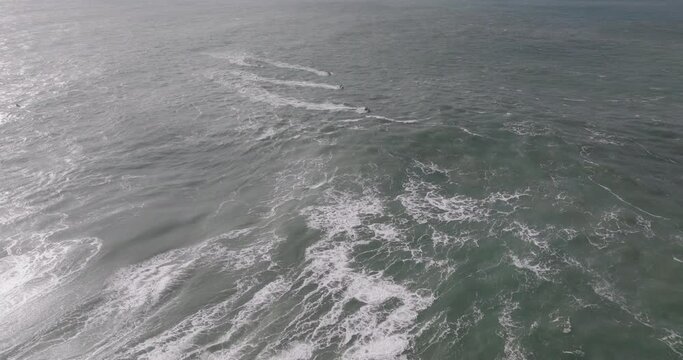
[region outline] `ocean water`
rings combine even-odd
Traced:
[[[683,5],[680,1],[482,0],[149,0],[5,0],[0,3],[0,359],[683,359]]]

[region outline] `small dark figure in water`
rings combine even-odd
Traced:
[[[19,107],[17,108],[21,107],[20,104],[16,103],[16,105],[15,103],[16,107]]]

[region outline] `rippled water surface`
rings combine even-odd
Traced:
[[[6,0],[0,4],[0,359],[682,359],[683,355],[683,7],[678,1],[464,0],[280,1],[198,0],[194,1]]]

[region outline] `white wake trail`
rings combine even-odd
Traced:
[[[308,72],[320,76],[331,76],[332,72],[320,70],[312,67],[279,61],[266,58],[262,58],[243,52],[211,52],[205,54],[218,59],[228,60],[227,61],[235,65],[253,67],[258,65],[248,62],[258,62],[270,65],[271,66],[284,69],[296,70]]]
[[[235,82],[215,79],[211,76],[207,76],[211,79],[222,85],[233,88],[241,95],[252,101],[265,103],[275,107],[283,107],[287,106],[309,110],[319,111],[340,112],[350,111],[362,114],[369,112],[368,107],[358,107],[329,102],[318,103],[305,101],[299,99],[286,97],[273,93],[254,85],[239,81]]]
[[[253,82],[262,82],[280,85],[295,87],[302,87],[317,88],[335,90],[339,90],[343,88],[341,85],[336,85],[323,83],[319,83],[306,81],[301,81],[285,80],[270,78],[262,77],[258,75],[252,73],[241,71],[230,71],[230,74],[245,80]]]
[[[276,67],[285,69],[298,70],[308,72],[315,74],[319,76],[331,76],[332,74],[331,72],[320,70],[310,67],[294,64],[268,59],[254,59],[256,60],[270,65]]]

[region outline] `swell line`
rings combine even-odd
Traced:
[[[669,218],[651,213],[627,201],[607,187],[599,183],[594,180],[589,176],[588,178],[594,183],[602,188],[607,191],[619,200],[624,203],[644,213],[653,217],[658,218],[669,220],[671,220]]]

